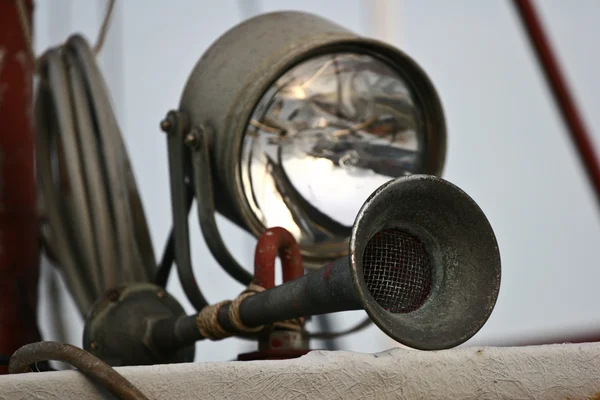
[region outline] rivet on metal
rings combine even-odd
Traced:
[[[198,133],[195,131],[193,131],[187,135],[186,136],[184,140],[184,143],[191,148],[195,148],[197,145],[199,140]]]
[[[162,131],[168,134],[170,134],[174,133],[175,127],[176,129],[177,119],[177,113],[174,111],[169,111],[165,117],[160,123],[160,127]]]
[[[172,123],[171,122],[167,117],[160,122],[160,127],[163,132],[168,133],[169,133],[172,127]]]

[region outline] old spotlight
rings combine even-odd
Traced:
[[[291,232],[299,243],[306,265],[319,265],[347,254],[348,242],[355,217],[363,202],[375,189],[391,179],[414,174],[441,175],[445,161],[446,131],[442,106],[435,89],[425,72],[407,55],[386,43],[362,37],[321,17],[301,12],[277,12],[257,16],[236,26],[217,39],[196,64],[188,79],[177,111],[170,112],[160,125],[173,136],[169,148],[171,172],[174,211],[186,207],[184,181],[190,180],[195,188],[201,226],[211,252],[222,265],[232,265],[232,275],[242,281],[249,279],[228,253],[214,222],[215,210],[257,237],[268,227],[280,226]],[[184,143],[192,148],[192,163],[187,153]]]

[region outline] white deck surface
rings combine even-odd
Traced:
[[[140,367],[127,367],[117,369],[152,399],[363,399],[367,398],[434,399],[600,399],[600,343],[508,348],[466,348],[435,352],[394,349],[376,354],[316,351],[296,360],[283,361],[198,363]],[[75,371],[45,372],[0,377],[0,399],[111,399],[82,375]]]

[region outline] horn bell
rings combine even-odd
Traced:
[[[350,238],[350,265],[356,290],[369,316],[388,335],[402,344],[421,350],[435,350],[455,347],[475,335],[489,318],[499,293],[501,277],[501,263],[497,241],[489,221],[474,200],[458,187],[441,178],[427,175],[414,175],[393,180],[383,185],[370,196],[359,211]]]

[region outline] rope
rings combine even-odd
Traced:
[[[258,285],[251,283],[243,292],[232,301],[226,300],[216,304],[204,307],[196,317],[197,326],[202,336],[210,340],[220,340],[232,336],[236,333],[252,334],[260,332],[264,330],[268,327],[272,329],[281,329],[297,331],[301,331],[304,323],[304,318],[297,318],[284,321],[279,321],[269,325],[263,325],[255,327],[251,327],[247,326],[242,322],[240,314],[240,304],[247,298],[258,293],[265,291],[266,289]],[[221,306],[229,305],[228,315],[232,326],[235,328],[236,332],[228,332],[221,326],[218,320],[218,316]]]
[[[198,328],[202,336],[210,340],[219,340],[231,336],[232,334],[222,328],[218,321],[218,314],[221,307],[231,303],[231,301],[227,300],[216,304],[207,306],[202,309],[196,318]]]
[[[281,321],[275,322],[272,326],[279,329],[286,330],[298,331],[302,331],[304,320],[304,318],[297,318],[288,320],[285,321]]]
[[[248,297],[265,290],[264,288],[256,284],[250,283],[246,290],[243,291],[237,298],[233,300],[229,309],[229,316],[231,323],[238,331],[246,333],[256,333],[261,331],[265,326],[252,327],[248,327],[241,321],[240,312],[240,306],[243,301]]]

